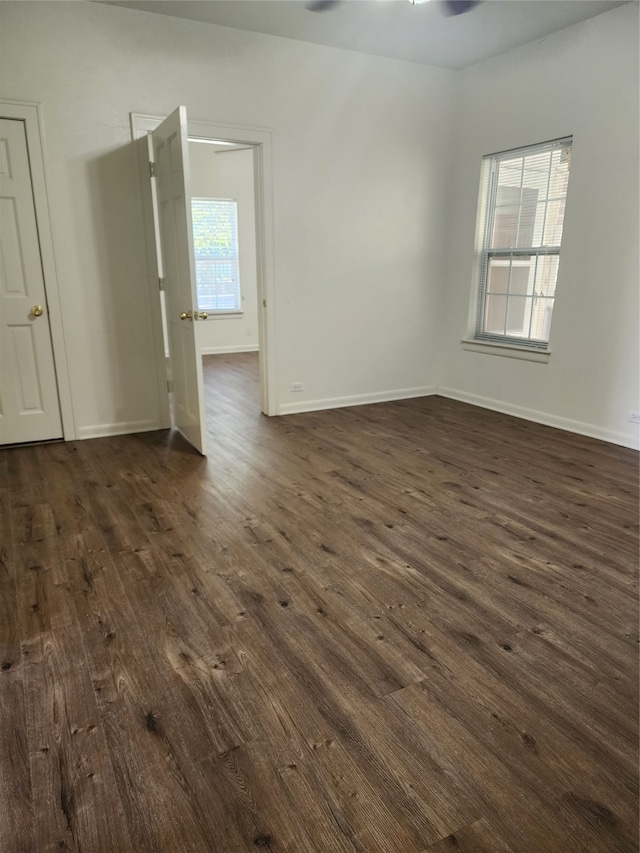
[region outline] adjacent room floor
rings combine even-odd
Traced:
[[[257,354],[206,357],[210,457],[201,459],[176,436],[165,432],[7,450],[0,454],[0,801],[0,846],[3,850],[162,853],[253,851],[365,851],[369,853],[620,853],[637,851],[637,481],[636,452],[436,397],[270,419],[258,414]]]

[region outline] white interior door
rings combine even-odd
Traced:
[[[151,132],[157,195],[159,227],[169,341],[169,350],[173,387],[173,417],[175,425],[202,454],[206,454],[204,400],[202,359],[196,342],[195,323],[198,319],[191,211],[191,196],[189,176],[187,120],[186,107],[180,107]]]
[[[63,434],[40,250],[24,120],[2,118],[0,122],[0,444],[7,444],[61,438]]]

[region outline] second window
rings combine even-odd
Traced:
[[[482,226],[476,340],[503,342],[544,348],[548,345],[557,278],[571,155],[571,138],[567,138],[535,146],[501,153],[486,158],[484,192],[486,204]]]

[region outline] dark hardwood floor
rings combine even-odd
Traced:
[[[210,457],[200,459],[176,436],[164,432],[7,450],[0,454],[0,850],[162,853],[253,851],[440,853],[617,853],[637,850],[638,550],[637,453],[437,397],[270,419],[258,414],[257,355],[206,358]]]

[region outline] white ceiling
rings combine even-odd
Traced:
[[[305,0],[101,0],[114,5],[336,47],[451,69],[460,69],[621,5],[624,0],[487,0],[463,15],[447,17],[439,0],[413,6],[408,0],[344,0],[328,11],[316,14],[307,9]]]

